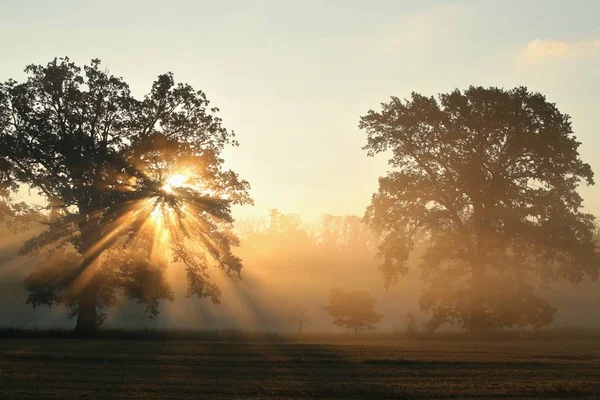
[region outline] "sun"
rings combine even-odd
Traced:
[[[163,190],[168,193],[173,193],[173,189],[184,185],[189,178],[187,175],[177,174],[176,175],[172,175],[168,177],[165,181],[164,185],[162,187]]]

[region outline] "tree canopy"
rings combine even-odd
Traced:
[[[361,290],[349,291],[345,291],[338,289],[332,289],[329,294],[328,299],[328,303],[324,309],[333,317],[333,324],[341,327],[353,329],[355,333],[362,330],[369,330],[374,329],[376,325],[383,317],[375,311],[375,299],[366,291]]]
[[[230,251],[238,240],[232,232],[231,204],[251,204],[248,183],[223,166],[222,152],[226,146],[236,146],[235,135],[224,127],[215,107],[211,108],[205,94],[186,84],[176,83],[171,73],[160,75],[147,95],[140,99],[134,97],[125,81],[102,69],[97,58],[82,68],[65,58],[53,60],[46,65],[30,65],[25,70],[28,76],[24,83],[10,80],[0,85],[0,166],[4,215],[17,227],[18,221],[37,222],[47,228],[22,246],[20,253],[34,255],[39,262],[35,271],[27,278],[28,300],[34,307],[43,304],[65,304],[71,307],[73,316],[78,315],[77,329],[92,331],[101,320],[95,309],[115,304],[117,289],[146,306],[152,315],[156,315],[159,298],[172,299],[172,292],[163,278],[164,267],[170,261],[184,265],[189,279],[188,294],[218,301],[219,290],[210,278],[209,267],[214,264],[229,275],[240,275],[242,261]],[[13,194],[23,187],[31,188],[41,197],[41,205],[15,203]]]
[[[464,91],[457,90],[434,98],[414,93],[408,101],[394,97],[378,111],[370,111],[360,119],[359,127],[367,132],[368,142],[365,148],[370,156],[380,153],[390,154],[389,164],[392,170],[379,179],[379,188],[365,214],[365,219],[382,237],[379,253],[383,260],[381,267],[387,285],[394,284],[400,275],[406,273],[408,256],[419,239],[427,239],[428,247],[421,259],[426,288],[421,297],[421,308],[432,313],[431,329],[445,322],[458,322],[470,330],[494,329],[506,326],[542,326],[551,323],[555,309],[536,293],[535,284],[547,285],[561,277],[577,283],[586,276],[596,279],[600,265],[600,259],[594,237],[594,216],[583,211],[582,197],[576,192],[579,184],[594,184],[591,167],[581,160],[578,150],[580,144],[573,133],[570,117],[562,113],[541,94],[530,92],[524,87],[507,90],[496,88],[471,87]]]

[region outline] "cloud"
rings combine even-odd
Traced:
[[[544,60],[553,59],[559,59],[569,57],[575,57],[588,56],[596,52],[600,52],[600,39],[590,39],[571,42],[548,40],[536,38],[527,44],[524,50],[523,55],[524,61],[528,63],[533,63]]]

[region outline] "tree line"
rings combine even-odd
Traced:
[[[184,267],[188,281],[188,295],[219,302],[220,290],[211,277],[214,269],[234,278],[241,276],[242,260],[232,249],[239,244],[230,210],[233,204],[252,204],[249,183],[223,166],[223,149],[238,145],[234,133],[226,129],[203,92],[176,81],[171,73],[160,75],[143,98],[134,97],[125,81],[102,69],[99,59],[81,67],[65,58],[26,67],[27,80],[0,83],[0,175],[1,219],[14,231],[42,225],[44,229],[20,248],[20,255],[32,257],[37,266],[25,282],[31,306],[66,304],[80,333],[94,333],[102,323],[102,308],[114,306],[120,293],[146,306],[148,314],[157,315],[160,300],[173,298],[172,290],[163,275],[169,264]],[[537,294],[535,281],[548,285],[561,278],[576,283],[587,277],[596,280],[600,266],[595,216],[584,212],[579,186],[594,184],[592,168],[580,158],[578,141],[572,129],[571,120],[541,94],[522,87],[512,89],[473,87],[431,97],[414,93],[406,101],[395,97],[359,118],[359,128],[366,132],[366,156],[389,156],[389,172],[379,179],[379,187],[362,219],[351,222],[362,228],[343,230],[346,222],[332,221],[323,231],[338,229],[335,239],[376,248],[384,283],[392,286],[407,273],[407,259],[418,250],[425,287],[421,297],[421,308],[432,316],[428,324],[432,330],[445,323],[458,323],[471,332],[515,326],[543,327],[552,321],[555,309]],[[333,292],[327,309],[340,323],[345,317],[340,314],[337,299],[344,298],[344,292]],[[43,199],[39,203],[18,201],[17,191],[27,187]],[[293,216],[271,215],[271,224],[294,224]],[[370,304],[365,296],[356,304]]]

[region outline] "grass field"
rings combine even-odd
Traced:
[[[264,399],[269,398],[292,399],[321,398],[351,399],[392,398],[600,398],[600,341],[586,340],[501,340],[447,340],[443,341],[429,340],[350,340],[323,342],[249,341],[137,340],[20,339],[3,337],[0,341],[0,399],[54,398],[227,399]]]

